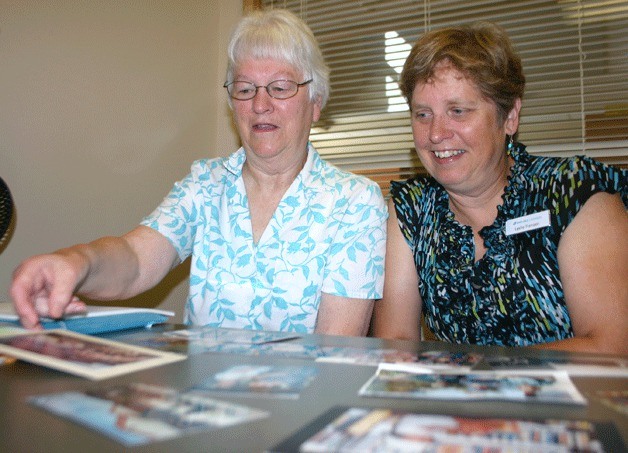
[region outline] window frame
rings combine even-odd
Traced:
[[[504,27],[509,33],[523,61],[527,82],[522,111],[519,138],[532,154],[555,156],[587,155],[612,165],[628,169],[628,62],[604,57],[616,45],[615,56],[628,48],[628,39],[611,34],[607,41],[596,38],[595,31],[604,29],[604,20],[628,25],[628,1],[558,0],[551,2],[536,0],[522,0],[513,11],[512,2],[488,1],[429,1],[387,0],[386,5],[390,12],[382,10],[371,18],[351,14],[360,12],[358,5],[380,6],[380,0],[349,2],[326,0],[245,0],[246,5],[258,7],[284,7],[293,11],[308,23],[319,40],[324,55],[331,70],[332,84],[331,98],[319,121],[313,125],[310,140],[324,158],[342,168],[365,175],[378,182],[386,194],[390,180],[405,179],[424,170],[413,148],[409,111],[387,112],[367,108],[369,104],[382,101],[373,85],[363,84],[360,88],[369,93],[360,99],[351,90],[352,77],[370,65],[355,62],[377,58],[378,52],[369,53],[369,46],[375,47],[368,30],[364,31],[365,46],[361,46],[357,37],[361,26],[347,26],[348,17],[355,17],[355,23],[366,23],[371,19],[373,29],[386,20],[391,20],[391,30],[398,23],[415,32],[413,38],[426,29],[470,21],[454,16],[473,7]],[[609,73],[589,76],[591,62],[587,59],[607,64]],[[613,83],[623,90],[618,93],[617,112],[609,100]],[[418,21],[402,14],[404,8],[423,11]],[[556,11],[565,13],[565,21],[570,20],[569,26],[556,22]],[[403,51],[395,52],[393,44],[391,54],[383,56],[403,61]],[[351,107],[356,98],[365,104],[364,112]],[[538,20],[524,16],[524,6],[530,14],[537,13]],[[369,70],[375,72],[382,70],[374,61]],[[608,102],[608,108],[600,109],[596,104],[598,97],[600,105]],[[335,15],[321,9],[317,5],[336,11]],[[412,39],[407,44],[412,45],[416,39]]]

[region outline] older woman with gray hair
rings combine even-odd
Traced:
[[[10,294],[24,327],[39,327],[39,315],[55,317],[83,308],[78,294],[97,299],[125,299],[155,286],[172,268],[191,255],[189,293],[185,309],[185,321],[191,325],[351,335],[367,334],[374,299],[382,297],[387,210],[379,187],[371,180],[342,171],[324,161],[309,141],[310,127],[318,120],[329,95],[328,71],[314,36],[302,20],[285,10],[270,10],[246,15],[235,29],[228,48],[228,67],[225,87],[242,147],[228,157],[195,161],[188,176],[177,183],[159,207],[136,228],[121,237],[107,238],[27,259],[15,272]]]

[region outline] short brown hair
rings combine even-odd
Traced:
[[[417,83],[426,83],[433,76],[435,68],[439,63],[446,61],[475,84],[483,95],[496,104],[498,117],[501,121],[505,121],[517,98],[523,98],[525,79],[520,58],[515,51],[506,32],[497,25],[487,22],[479,22],[474,24],[445,28],[428,32],[421,36],[412,49],[404,65],[399,84],[402,93],[410,105],[413,92]]]

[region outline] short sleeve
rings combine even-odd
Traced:
[[[181,261],[185,260],[192,252],[193,243],[199,219],[199,210],[193,195],[197,193],[195,179],[191,173],[182,180],[174,184],[173,188],[156,209],[142,220],[140,224],[152,228],[166,237],[175,248]]]
[[[425,178],[419,177],[415,177],[405,181],[391,181],[391,188],[390,192],[396,212],[398,225],[403,235],[410,246],[414,247],[417,240],[434,229],[433,221],[429,221],[427,226],[424,224],[428,220],[423,218],[426,213],[433,212],[435,204],[434,194]]]
[[[335,234],[331,240],[322,289],[323,292],[343,297],[366,299],[377,299],[383,297],[384,264],[386,235],[387,208],[379,186],[375,183],[360,177],[360,183],[355,185],[349,193],[336,199],[333,213],[338,219],[338,225],[334,228]]]
[[[620,195],[625,207],[628,208],[628,171],[604,164],[588,157],[579,156],[562,161],[558,166],[548,185],[550,196],[553,200],[553,208],[562,231],[568,226],[582,207],[593,194],[603,192]]]

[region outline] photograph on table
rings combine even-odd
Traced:
[[[185,338],[192,342],[199,342],[200,344],[215,345],[229,343],[254,344],[260,344],[291,340],[300,338],[302,336],[292,332],[264,331],[246,329],[224,328],[207,326],[176,330],[164,333],[165,336],[172,337]]]
[[[364,385],[359,392],[360,396],[371,397],[456,400],[500,400],[541,403],[559,403],[585,405],[586,400],[571,381],[566,372],[523,373],[480,371],[467,373],[449,372],[419,372],[385,364],[381,364],[377,371]]]
[[[95,380],[112,377],[187,359],[185,355],[177,354],[138,347],[115,341],[95,337],[64,330],[47,330],[45,331],[25,331],[17,333],[9,331],[5,336],[0,335],[0,352],[27,362]]]
[[[224,370],[216,374],[197,385],[193,388],[204,391],[213,392],[219,395],[230,396],[259,396],[263,397],[296,399],[300,397],[300,392],[304,389],[314,380],[318,373],[317,368],[312,366],[266,365],[237,365]]]
[[[577,356],[573,355],[540,357],[510,356],[487,356],[486,361],[492,370],[557,370],[566,371],[571,376],[589,376],[628,377],[628,358],[622,357],[581,354]]]
[[[534,452],[564,451],[574,453],[594,453],[626,451],[620,436],[612,424],[595,423],[584,420],[566,420],[554,419],[540,420],[468,417],[437,414],[424,414],[392,409],[364,408],[346,408],[338,407],[329,411],[269,451],[274,452],[325,452],[340,451],[348,453],[384,451],[415,452]]]
[[[318,358],[317,361],[325,362],[346,363],[362,365],[376,366],[382,363],[405,363],[419,368],[434,369],[447,369],[470,370],[482,360],[483,356],[477,353],[442,351],[434,351],[410,352],[397,349],[383,349],[340,347],[329,347],[324,350],[324,355]]]
[[[97,388],[83,392],[68,392],[34,396],[29,399],[30,403],[40,408],[99,432],[127,446],[136,446],[174,438],[191,433],[222,428],[267,417],[268,413],[261,410],[214,399],[204,392],[192,390],[181,392],[173,388],[137,383],[125,385]]]
[[[314,344],[295,343],[287,341],[285,342],[275,342],[259,344],[228,343],[207,347],[206,352],[218,353],[222,354],[252,356],[263,356],[298,359],[307,359],[314,360],[325,354],[325,347]]]
[[[125,341],[140,346],[190,355],[202,354],[208,352],[214,352],[225,345],[234,345],[246,347],[283,342],[300,338],[300,335],[288,332],[262,331],[256,331],[244,329],[224,328],[204,326],[205,327],[194,327],[187,329],[180,329],[158,333],[142,332],[133,333],[125,336]]]

